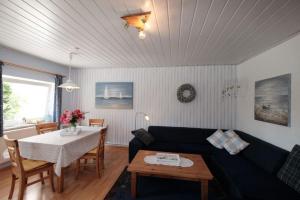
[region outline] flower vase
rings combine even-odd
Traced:
[[[70,125],[70,130],[71,132],[75,132],[76,130],[77,124],[75,123]]]
[[[65,131],[66,129],[66,132],[75,132],[76,130],[77,124],[70,124],[66,127]]]

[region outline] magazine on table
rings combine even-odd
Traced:
[[[180,158],[179,154],[165,153],[158,153],[157,152],[156,157],[157,164],[167,165],[176,166],[180,166]]]

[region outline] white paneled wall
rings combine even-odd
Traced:
[[[191,127],[212,128],[235,128],[236,106],[236,97],[231,97],[221,98],[221,91],[225,86],[234,82],[236,78],[236,66],[198,66],[196,67],[179,67],[157,68],[131,68],[109,69],[75,69],[73,72],[73,79],[81,88],[80,90],[72,93],[64,97],[63,108],[68,109],[79,108],[90,113],[85,117],[90,118],[104,118],[109,125],[107,142],[117,144],[127,144],[132,137],[131,132],[134,128],[134,122],[135,112],[141,111],[147,113],[151,119],[149,123],[145,122],[140,115],[137,128],[143,127],[145,128],[149,125],[161,125]],[[134,82],[134,109],[130,110],[99,109],[95,108],[95,82],[122,82]],[[193,102],[185,104],[178,101],[176,96],[177,88],[183,83],[189,83],[193,85],[197,92],[197,96]]]
[[[285,149],[291,151],[295,144],[300,144],[300,92],[299,88],[300,82],[300,34],[298,36],[264,53],[237,66],[237,71],[239,82],[245,82],[249,89],[242,95],[239,95],[237,105],[238,112],[237,129],[238,129],[270,143]],[[255,82],[261,80],[289,73],[291,74],[291,123],[290,127],[287,127],[265,122],[259,121],[254,119],[255,93]]]

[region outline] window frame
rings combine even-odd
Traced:
[[[47,102],[50,106],[51,101],[51,97],[53,101],[54,99],[54,95],[55,91],[54,90],[55,84],[54,82],[42,81],[38,80],[30,79],[14,76],[6,75],[2,75],[2,79],[3,83],[8,82],[14,83],[25,84],[35,86],[43,86],[48,88]],[[35,125],[35,123],[22,123],[18,124],[15,126],[11,126],[5,127],[5,121],[9,121],[3,119],[3,131],[7,131],[20,129],[27,128],[31,127]],[[45,113],[47,113],[47,109],[46,107]],[[53,111],[54,107],[52,107],[52,109]]]

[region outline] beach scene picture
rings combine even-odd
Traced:
[[[291,88],[291,74],[288,74],[276,77],[255,82],[255,120],[257,120],[285,126],[290,126],[290,110]]]
[[[117,109],[133,109],[133,82],[97,82],[96,85],[95,102],[96,108]]]

